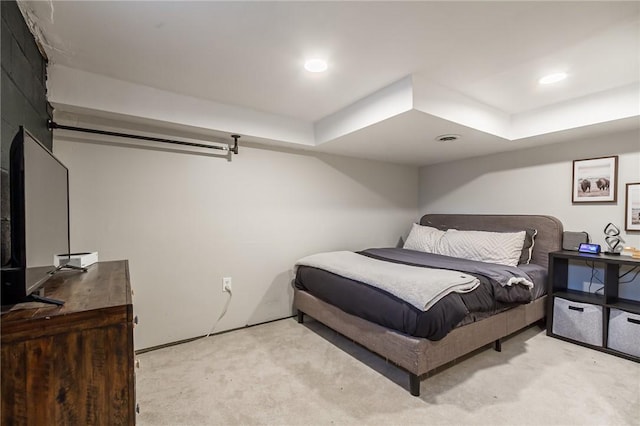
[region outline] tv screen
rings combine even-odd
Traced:
[[[24,299],[36,290],[51,276],[51,272],[55,270],[54,259],[56,255],[69,253],[68,169],[45,147],[22,126],[12,142],[10,154],[11,228],[11,266],[2,270],[2,304],[15,303]]]

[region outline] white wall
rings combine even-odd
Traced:
[[[565,231],[587,231],[594,242],[604,244],[603,229],[610,221],[621,229],[627,244],[640,248],[640,233],[624,233],[625,183],[640,182],[640,135],[638,131],[633,131],[545,146],[429,166],[420,168],[419,213],[486,213],[509,214],[545,214],[555,216],[563,222]],[[606,156],[619,155],[617,204],[571,204],[571,187],[573,160]]]
[[[624,228],[624,183],[640,181],[640,136],[636,131],[424,167],[418,168],[307,152],[242,146],[231,162],[206,155],[86,141],[63,135],[54,140],[54,153],[70,168],[71,247],[73,251],[98,250],[101,260],[129,259],[132,285],[135,290],[134,309],[141,321],[134,334],[137,350],[207,333],[224,307],[227,295],[221,292],[222,276],[233,277],[233,297],[228,311],[214,332],[231,329],[291,315],[292,265],[298,257],[321,251],[395,245],[409,229],[409,224],[425,213],[481,213],[550,214],[562,220],[566,230],[587,231],[595,242],[603,243],[602,228],[610,221]],[[571,204],[572,160],[618,154],[618,204],[578,205]],[[640,233],[622,233],[628,245],[640,247]]]
[[[624,232],[625,208],[625,183],[640,182],[640,135],[638,131],[606,135],[592,139],[576,140],[560,144],[498,154],[424,167],[420,169],[419,210],[421,215],[427,213],[545,214],[554,216],[562,221],[566,231],[588,231],[592,241],[605,247],[603,229],[610,221],[619,227],[626,242],[625,246],[640,248],[640,232]],[[619,155],[617,204],[572,204],[572,191],[571,187],[573,160],[606,156]],[[597,279],[603,280],[604,274],[601,268],[597,268],[593,279],[590,266],[572,264],[570,270],[571,280],[570,287],[594,292],[601,287]],[[620,297],[640,300],[640,276],[620,289]],[[633,278],[632,273],[623,280]],[[629,269],[623,268],[622,273]]]
[[[194,153],[181,153],[96,143],[58,137],[54,142],[54,152],[70,169],[71,250],[98,250],[100,260],[129,259],[132,286],[135,290],[134,310],[141,320],[135,331],[135,347],[139,349],[206,334],[222,310],[227,297],[221,290],[222,276],[233,277],[233,296],[227,313],[215,332],[284,317],[291,315],[292,267],[297,258],[316,252],[345,249],[355,250],[376,246],[394,246],[417,217],[418,168],[320,154],[242,147],[232,161]]]

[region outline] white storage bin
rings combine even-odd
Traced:
[[[608,335],[608,342],[607,346],[612,349],[628,354],[640,357],[640,314],[635,314],[612,308],[610,312]]]
[[[597,346],[603,346],[603,319],[602,306],[595,305],[570,301],[559,297],[554,297],[553,322],[552,333],[561,336],[585,343]]]

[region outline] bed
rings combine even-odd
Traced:
[[[384,290],[370,288],[348,274],[343,274],[311,264],[297,267],[294,285],[294,307],[297,311],[298,322],[302,323],[306,314],[371,351],[391,361],[409,373],[409,388],[412,395],[419,396],[421,377],[433,370],[491,343],[497,351],[501,351],[501,339],[545,318],[546,308],[546,275],[549,252],[560,250],[563,229],[561,221],[553,217],[540,215],[492,215],[428,214],[421,218],[419,225],[440,230],[479,231],[506,233],[527,229],[527,236],[533,229],[534,243],[529,252],[528,264],[507,267],[511,270],[524,270],[535,284],[528,287],[531,299],[512,302],[508,298],[502,302],[493,301],[493,308],[466,313],[461,320],[459,313],[447,322],[440,319],[440,314],[449,311],[455,312],[457,299],[480,300],[482,292],[502,292],[497,285],[481,281],[473,289],[441,297],[427,312],[435,310],[438,314],[434,325],[423,326],[422,322],[433,321],[426,315]],[[411,250],[386,248],[366,250],[358,253],[367,263],[374,259],[386,265],[400,263],[399,267],[426,267],[432,259],[423,260],[423,254]],[[482,278],[484,271],[470,270],[471,276]],[[468,263],[474,268],[483,262],[460,260]],[[447,261],[459,261],[445,256]],[[507,287],[521,287],[525,284]]]

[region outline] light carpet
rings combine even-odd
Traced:
[[[640,425],[640,364],[546,336],[544,331],[535,325],[504,340],[500,354],[489,347],[438,371],[421,382],[421,397],[412,397],[408,391],[408,376],[404,371],[306,316],[304,325],[299,324],[292,318],[247,328],[137,355],[142,365],[137,371],[136,394],[140,409],[137,425],[411,425]]]

